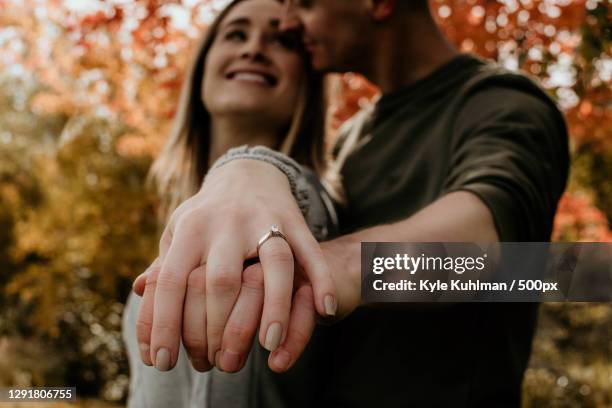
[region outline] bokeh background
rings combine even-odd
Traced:
[[[77,386],[82,406],[105,406],[125,403],[128,380],[128,369],[120,334],[121,312],[133,279],[155,256],[158,237],[156,196],[144,186],[147,169],[162,145],[174,113],[185,65],[195,40],[226,1],[210,0],[164,1],[160,0],[0,0],[0,386]],[[573,162],[570,185],[560,204],[553,239],[557,241],[611,241],[612,203],[612,2],[608,0],[432,0],[432,7],[444,31],[462,50],[495,60],[511,70],[522,69],[536,78],[561,105],[569,124]],[[544,304],[541,313],[534,351],[524,383],[525,407],[612,407],[612,308],[610,304]],[[330,141],[336,128],[360,107],[368,104],[378,91],[357,75],[347,74],[330,79]]]

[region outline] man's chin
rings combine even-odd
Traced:
[[[335,69],[333,65],[328,63],[328,61],[322,60],[313,59],[313,60],[312,64],[314,69],[318,72],[323,73],[321,74],[337,73],[338,71],[339,70]]]
[[[349,72],[353,72],[353,70],[343,68],[341,64],[334,64],[330,59],[325,57],[321,55],[314,54],[312,57],[312,65],[315,70],[323,74],[340,73],[338,74]]]

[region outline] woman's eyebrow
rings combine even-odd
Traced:
[[[239,17],[222,24],[223,29],[224,28],[229,26],[238,25],[250,25],[251,21],[248,17]]]
[[[237,26],[235,25],[243,26],[247,26],[251,24],[251,20],[247,17],[238,17],[223,24],[222,23],[221,29],[232,26]],[[280,23],[280,19],[276,18],[271,18],[269,22],[270,27],[275,28],[275,29],[279,27]]]

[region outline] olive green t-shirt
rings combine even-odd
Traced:
[[[460,55],[414,85],[383,95],[377,103],[370,123],[343,166],[342,173],[348,204],[341,215],[340,224],[345,233],[406,218],[451,191],[464,190],[476,194],[490,208],[501,241],[549,241],[558,199],[565,188],[568,170],[568,138],[562,115],[542,91],[525,77],[503,71],[469,55]],[[280,376],[266,370],[264,357],[256,397],[260,407],[280,406],[268,398],[281,396],[285,407],[488,407],[519,407],[522,378],[529,358],[536,320],[537,304],[474,304],[463,303],[435,309],[407,308],[403,310],[360,308],[340,323],[329,327],[318,327],[306,351],[292,370]]]

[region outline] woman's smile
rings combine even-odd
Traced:
[[[263,85],[267,87],[274,87],[278,83],[278,79],[275,75],[271,73],[261,69],[251,68],[245,68],[243,69],[234,69],[228,72],[226,76],[227,79],[244,83]]]

